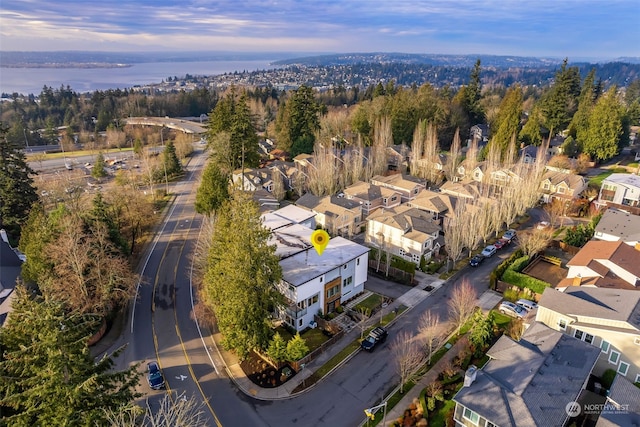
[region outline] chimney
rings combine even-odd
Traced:
[[[640,241],[638,242],[636,242],[635,246],[634,246],[637,251],[640,251]]]
[[[574,277],[572,282],[572,286],[578,286],[578,288],[581,284],[582,279],[580,274],[578,274],[578,275]]]
[[[467,387],[471,386],[474,381],[475,381],[477,373],[477,367],[473,365],[470,365],[466,371],[465,374],[463,386]]]

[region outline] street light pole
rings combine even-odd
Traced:
[[[372,411],[379,409],[379,408],[383,408],[383,415],[382,426],[384,427],[386,422],[386,415],[387,401],[386,401],[381,404],[364,410],[365,414],[368,418],[372,420],[375,418],[375,413]]]

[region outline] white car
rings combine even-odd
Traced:
[[[527,310],[520,306],[511,302],[505,301],[500,304],[499,308],[499,312],[503,314],[509,315],[509,316],[521,319],[527,315]]]
[[[518,305],[524,308],[528,311],[530,311],[538,307],[537,303],[534,302],[526,299],[518,299],[520,300],[516,301],[516,305]]]
[[[502,238],[506,240],[511,241],[515,238],[516,234],[516,230],[512,229],[508,229],[503,235]]]
[[[497,249],[494,245],[490,245],[486,247],[485,247],[481,253],[481,255],[487,258],[491,257],[492,256],[496,253]]]

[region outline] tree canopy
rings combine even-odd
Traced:
[[[135,388],[139,381],[135,365],[124,371],[115,371],[113,358],[118,357],[120,350],[95,362],[87,345],[88,339],[99,328],[100,320],[94,316],[80,315],[69,316],[61,303],[32,296],[24,287],[18,286],[15,291],[13,310],[0,332],[0,347],[3,351],[0,357],[0,404],[2,410],[1,422],[17,426],[87,426],[104,425],[106,417],[105,410],[118,410],[138,397]]]
[[[276,123],[276,129],[278,136],[278,147],[282,149],[290,152],[292,157],[302,153],[312,153],[315,140],[315,133],[320,129],[319,118],[321,107],[315,99],[313,89],[304,85],[299,87],[285,103],[284,107],[280,108]]]
[[[201,181],[197,191],[195,205],[196,212],[206,215],[210,215],[216,212],[229,197],[229,176],[221,170],[220,166],[213,161],[209,161],[202,175]]]
[[[21,226],[27,219],[32,204],[38,200],[31,175],[35,173],[27,164],[25,156],[20,150],[19,146],[9,141],[6,137],[7,129],[0,122],[0,229],[4,228],[16,240],[19,236]]]
[[[279,259],[275,252],[275,246],[267,244],[270,232],[262,226],[258,207],[249,194],[242,191],[235,191],[229,201],[224,204],[218,213],[208,256],[208,265],[204,280],[204,302],[212,308],[219,328],[223,336],[223,344],[226,348],[234,350],[242,359],[252,350],[267,348],[272,332],[270,322],[271,314],[282,300],[282,295],[276,287],[282,277]]]

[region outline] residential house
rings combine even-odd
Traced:
[[[432,215],[432,218],[442,225],[444,218],[453,218],[455,214],[455,208],[456,198],[448,194],[440,192],[436,192],[428,190],[421,191],[416,198],[406,203],[407,206],[419,209]]]
[[[283,278],[278,287],[286,299],[286,305],[278,310],[279,317],[288,325],[298,331],[302,331],[313,324],[315,314],[325,314],[333,312],[346,301],[363,292],[367,278],[368,260],[368,248],[340,237],[335,237],[330,240],[321,256],[311,244],[311,235],[314,230],[294,221],[300,214],[296,212],[288,225],[284,224],[291,212],[276,211],[263,216],[265,224],[277,224],[278,228],[271,231],[270,244],[276,245],[276,255],[280,257]],[[278,218],[270,218],[273,214]]]
[[[600,376],[608,369],[612,369],[634,382],[640,381],[640,292],[633,290],[595,288],[591,287],[569,287],[563,292],[550,288],[546,288],[538,304],[536,321],[541,322],[551,328],[576,338],[599,349],[598,363],[594,369],[594,374]]]
[[[563,154],[563,145],[566,139],[567,138],[561,135],[557,135],[552,138],[548,145],[547,150],[547,157],[550,157]]]
[[[365,243],[369,245],[389,252],[402,258],[413,262],[419,265],[422,257],[428,260],[440,249],[437,239],[441,230],[439,223],[433,220],[433,216],[426,212],[407,206],[399,206],[395,208],[378,210],[367,217],[367,225],[365,237]]]
[[[470,132],[468,144],[473,140],[477,141],[479,147],[487,144],[489,140],[489,136],[490,130],[488,125],[484,124],[476,124],[470,128]]]
[[[603,206],[609,204],[615,204],[636,207],[640,207],[640,176],[631,174],[621,173],[614,173],[603,180],[597,203],[598,205]]]
[[[252,196],[253,200],[257,203],[261,212],[266,212],[274,210],[280,208],[280,203],[271,193],[267,191],[263,188],[259,188],[252,192]]]
[[[267,228],[273,232],[281,228],[294,224],[299,224],[310,229],[315,230],[316,228],[315,216],[316,214],[306,209],[293,205],[288,205],[281,208],[260,216],[263,222],[263,226]]]
[[[377,209],[382,208],[390,208],[400,205],[401,201],[401,193],[396,190],[361,181],[358,181],[343,190],[344,197],[350,200],[360,203],[362,207],[362,212],[365,217]]]
[[[613,208],[609,208],[604,213],[595,228],[594,238],[599,240],[610,241],[622,241],[631,246],[636,246],[640,241],[640,216],[632,214],[623,210]]]
[[[636,386],[626,378],[620,375],[616,375],[607,395],[605,404],[594,427],[617,427],[640,426],[640,388]]]
[[[395,175],[383,176],[379,175],[372,177],[371,182],[372,184],[398,191],[401,195],[401,201],[404,202],[414,199],[420,192],[426,188],[425,183],[417,178],[408,175],[398,174],[393,174]]]
[[[393,145],[386,148],[388,170],[399,171],[405,171],[408,166],[410,159],[410,149],[405,145]]]
[[[360,232],[360,228],[363,222],[362,207],[358,202],[335,196],[330,196],[318,197],[310,193],[306,193],[295,202],[297,206],[308,209],[316,214],[315,219],[317,225],[326,230],[332,235],[337,235],[352,236]]]
[[[519,156],[525,164],[534,164],[539,154],[539,147],[529,145],[522,148],[519,152]]]
[[[273,178],[275,173],[279,173],[282,180],[284,191],[292,190],[293,183],[297,170],[292,162],[285,162],[278,160],[274,160],[267,166],[260,168],[250,168],[238,169],[233,172],[231,177],[233,184],[244,189],[246,191],[255,191],[260,188],[262,188],[270,193],[273,192],[274,186]]]
[[[588,183],[582,176],[570,173],[553,170],[546,170],[542,178],[540,185],[542,193],[542,202],[549,203],[555,199],[563,201],[570,201],[579,198],[580,194],[588,187]]]
[[[569,417],[565,409],[567,403],[576,401],[586,387],[600,351],[589,344],[556,331],[540,323],[534,322],[524,333],[518,342],[504,335],[488,350],[489,361],[480,369],[470,368],[465,375],[464,385],[453,398],[455,403],[454,418],[456,426],[475,427],[558,427],[568,425]]]
[[[456,182],[448,181],[443,184],[440,188],[441,193],[445,194],[450,195],[459,199],[466,199],[471,200],[476,199],[482,196],[482,191],[480,186],[480,182],[473,180],[475,181],[461,182]]]
[[[609,241],[591,240],[566,264],[568,268],[567,278],[564,279],[555,287],[560,290],[573,286],[640,290],[640,246],[634,247],[628,245],[621,241]]]

